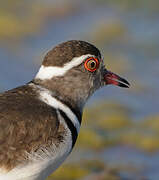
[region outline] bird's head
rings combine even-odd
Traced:
[[[107,70],[104,64],[103,59],[99,50],[93,45],[87,42],[82,41],[72,40],[73,41],[68,41],[58,45],[50,51],[49,51],[45,57],[41,67],[34,80],[35,82],[48,89],[59,96],[64,97],[69,100],[72,100],[79,103],[79,106],[82,108],[85,102],[91,94],[101,87],[112,84],[118,86],[128,88],[130,84],[126,80],[115,74]]]

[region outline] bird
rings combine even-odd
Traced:
[[[127,88],[130,86],[128,81],[107,69],[104,64],[104,58],[98,48],[88,42],[79,40],[70,40],[59,44],[49,51],[45,56],[41,66],[35,77],[30,81],[23,85],[7,91],[0,93],[0,180],[44,180],[60,166],[71,152],[76,142],[80,129],[84,107],[87,100],[95,91],[107,85],[114,85]]]

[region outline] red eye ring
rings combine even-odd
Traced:
[[[91,72],[92,72],[96,71],[99,66],[99,60],[98,59],[94,57],[91,57],[86,60],[84,65],[87,70]],[[93,63],[95,64],[92,64]],[[93,67],[93,65],[94,65],[94,66]]]

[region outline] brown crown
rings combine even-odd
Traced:
[[[70,61],[75,57],[79,57],[83,55],[90,54],[101,57],[100,51],[94,46],[88,42],[75,40],[71,40],[58,45],[51,50],[47,53],[42,64],[45,66],[62,66],[66,63]]]

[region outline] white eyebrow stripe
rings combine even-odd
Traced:
[[[59,76],[63,76],[66,72],[74,67],[78,66],[79,65],[83,62],[88,58],[91,57],[95,57],[94,55],[88,54],[86,55],[81,55],[83,56],[73,58],[70,62],[66,63],[63,67],[59,67],[51,66],[46,67],[42,65],[39,70],[39,71],[36,76],[35,79],[42,79],[40,80],[52,79],[54,77]]]

